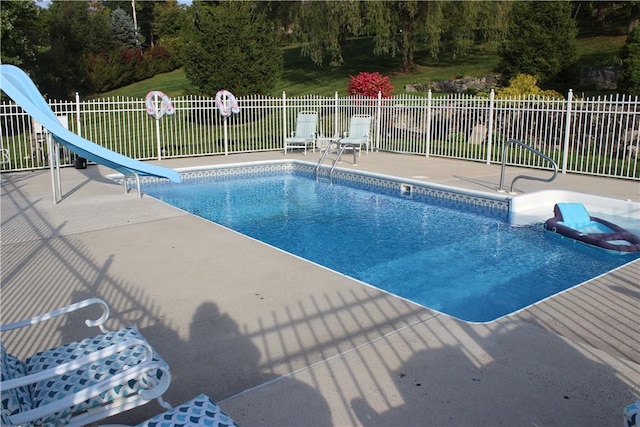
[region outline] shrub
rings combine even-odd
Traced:
[[[518,74],[509,81],[509,86],[497,90],[497,96],[501,97],[505,97],[527,95],[535,95],[561,99],[564,98],[560,93],[552,90],[543,90],[537,86],[538,80],[536,77],[526,74]]]
[[[390,82],[389,77],[383,76],[377,72],[373,73],[361,72],[356,76],[350,76],[350,80],[348,86],[348,95],[357,95],[377,98],[379,91],[384,99],[392,96],[394,88]]]
[[[171,71],[179,67],[178,58],[171,55],[169,51],[162,46],[157,45],[144,52],[136,48],[132,49],[124,48],[116,49],[108,53],[92,54],[88,55],[88,74],[94,90],[98,93],[104,92],[152,77],[156,74]]]
[[[620,90],[632,95],[636,95],[640,94],[640,26],[636,26],[629,35],[621,52],[622,62],[622,69],[617,84]]]

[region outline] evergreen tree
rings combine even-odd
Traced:
[[[278,33],[274,25],[263,15],[254,10],[252,4],[247,2],[224,1],[216,4],[200,2],[195,3],[190,7],[191,18],[185,37],[185,72],[187,77],[198,89],[201,94],[211,96],[221,89],[226,89],[238,96],[253,94],[263,94],[272,90],[281,75],[283,66],[283,55],[278,43]]]
[[[629,35],[622,49],[621,55],[622,63],[622,69],[617,84],[618,89],[632,95],[640,95],[640,26],[635,26]]]
[[[133,20],[122,8],[114,9],[111,14],[111,25],[114,39],[126,47],[136,47],[138,44],[137,32],[134,26]]]
[[[546,87],[561,87],[569,83],[572,68],[577,58],[577,29],[575,21],[571,17],[572,7],[569,1],[520,1],[514,3],[511,10],[509,22],[505,40],[501,45],[499,51],[501,58],[501,69],[505,82],[520,73],[532,75],[538,78],[541,86]]]

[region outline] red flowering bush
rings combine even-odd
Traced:
[[[348,86],[348,95],[357,95],[377,98],[379,91],[384,99],[391,97],[394,89],[390,81],[389,77],[383,76],[377,72],[373,73],[361,72],[356,76],[350,76],[350,80]]]

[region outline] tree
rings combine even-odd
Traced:
[[[136,47],[138,44],[137,32],[132,19],[123,9],[117,8],[111,12],[111,25],[114,39],[126,47]]]
[[[393,57],[400,53],[403,72],[409,72],[414,68],[415,36],[416,28],[422,24],[423,11],[427,5],[416,0],[406,1],[366,2],[366,12],[367,28],[374,36],[374,54],[379,55],[389,54]]]
[[[283,54],[279,47],[277,28],[262,14],[253,9],[253,4],[246,2],[223,1],[217,4],[198,2],[190,7],[191,18],[185,37],[185,75],[199,90],[201,94],[212,96],[219,90],[224,88],[239,96],[268,93],[274,87],[282,72],[283,62]]]
[[[621,51],[622,67],[620,75],[617,84],[618,89],[632,95],[640,95],[640,26],[635,26],[629,35]]]
[[[577,58],[577,29],[575,21],[571,17],[572,8],[570,1],[556,1],[552,2],[540,1],[513,2],[505,40],[498,49],[501,57],[501,68],[504,80],[508,81],[517,74],[523,73],[535,76],[543,87],[562,86],[567,83],[571,69]]]
[[[182,64],[184,60],[183,54],[184,50],[184,45],[182,33],[187,23],[187,12],[184,6],[179,4],[176,0],[171,0],[161,3],[156,3],[153,12],[153,17],[152,32],[158,44],[167,49],[170,53],[172,57],[175,57],[177,63]]]
[[[90,8],[88,2],[60,1],[51,2],[49,7],[43,11],[47,16],[50,49],[38,58],[39,68],[37,73],[41,91],[53,99],[72,99],[75,92],[86,93],[91,92],[90,82],[88,77],[85,56],[91,38],[86,36],[93,33],[90,17]]]
[[[48,44],[45,35],[45,24],[39,7],[32,1],[9,1],[1,3],[0,12],[0,57],[2,63],[17,65],[27,72],[33,75],[36,69],[38,55],[47,50]]]
[[[268,2],[265,6],[287,31],[293,30],[299,32],[299,40],[308,43],[303,49],[303,54],[309,55],[316,65],[323,65],[327,60],[330,66],[342,65],[342,48],[347,37],[370,35],[374,41],[373,55],[401,57],[401,71],[409,72],[415,68],[414,54],[419,43],[426,43],[432,57],[437,59],[445,47],[454,59],[464,56],[474,43],[500,40],[505,30],[506,16],[512,3],[508,1],[480,2],[453,2],[409,0],[394,0],[361,2],[353,1],[324,1],[300,2],[298,10],[289,2]]]
[[[321,66],[328,60],[329,66],[340,66],[343,62],[342,47],[347,37],[361,34],[363,27],[362,15],[360,2],[351,0],[345,1],[323,1],[301,2],[300,14],[298,22],[301,41],[308,43],[303,46],[302,53],[310,57],[314,64]]]

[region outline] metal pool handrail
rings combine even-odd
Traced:
[[[503,148],[501,168],[501,171],[499,192],[504,192],[503,186],[504,182],[504,175],[505,169],[507,148],[512,144],[516,144],[548,161],[552,164],[554,171],[553,176],[547,179],[526,175],[519,175],[514,178],[512,182],[510,192],[513,193],[516,181],[520,179],[526,179],[547,182],[552,182],[557,177],[558,171],[558,167],[555,161],[551,158],[538,150],[515,139],[510,139],[505,144]]]

